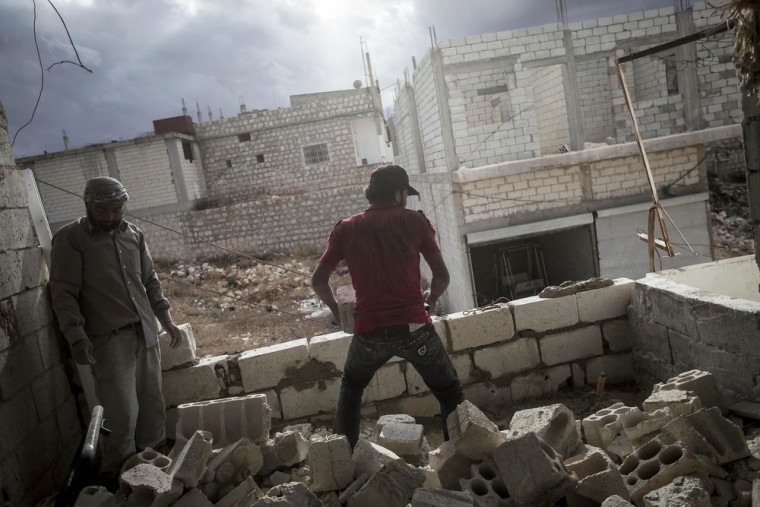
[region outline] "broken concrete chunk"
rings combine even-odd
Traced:
[[[176,458],[167,469],[167,473],[173,478],[182,482],[185,488],[193,488],[197,487],[206,471],[206,466],[212,451],[212,443],[213,439],[210,433],[206,431],[196,431],[182,449]]]
[[[387,423],[382,425],[382,429],[377,438],[377,443],[395,453],[405,459],[408,463],[417,465],[423,463],[423,454],[424,428],[421,424],[407,423]]]
[[[582,445],[583,452],[565,460],[564,464],[568,471],[574,473],[579,480],[576,494],[600,503],[610,496],[616,495],[624,499],[629,500],[630,496],[617,466],[603,450],[592,446]]]
[[[295,482],[272,487],[267,494],[251,505],[254,507],[262,507],[270,505],[278,507],[322,507],[322,503],[318,497],[304,484],[299,482]]]
[[[618,402],[587,417],[582,420],[582,426],[585,438],[587,444],[606,449],[622,430],[622,416],[627,413],[637,409],[634,407],[629,407],[620,402]]]
[[[669,408],[666,407],[652,412],[646,412],[642,411],[637,408],[627,413],[622,416],[623,430],[626,436],[634,447],[639,447],[660,433],[663,427],[675,418]]]
[[[76,507],[99,507],[112,504],[108,503],[113,501],[113,493],[109,492],[104,486],[85,486],[80,492],[74,505]]]
[[[723,400],[714,377],[710,372],[695,369],[683,372],[669,379],[664,383],[654,384],[653,391],[668,390],[680,390],[694,392],[700,399],[701,405],[706,408],[714,407],[718,407],[722,414],[726,415],[728,410]]]
[[[719,466],[751,455],[741,428],[722,416],[719,407],[713,407],[700,410],[685,417],[686,423],[701,435],[712,448]]]
[[[506,433],[510,438],[517,437],[532,431],[564,457],[572,456],[581,443],[581,436],[578,431],[572,411],[561,403],[537,408],[516,411],[509,424],[509,429]]]
[[[379,417],[376,423],[376,434],[381,434],[383,427],[387,424],[416,424],[416,420],[414,417],[407,414],[386,414]]]
[[[511,497],[520,504],[529,505],[539,505],[553,502],[565,495],[576,487],[577,481],[565,468],[560,455],[533,432],[514,438],[510,439],[500,445],[494,452],[494,460]]]
[[[194,488],[187,491],[172,507],[214,507],[214,505],[199,488]]]
[[[197,430],[209,430],[214,437],[214,444],[218,449],[243,438],[247,438],[254,443],[262,443],[268,439],[271,426],[271,410],[265,394],[253,394],[252,395],[224,398],[199,402],[182,404],[177,407],[177,420],[175,432],[178,441],[181,437],[188,438]]]
[[[465,492],[435,489],[418,488],[414,493],[410,507],[470,507],[474,505],[472,496]]]
[[[444,489],[457,490],[460,488],[459,482],[459,478],[468,476],[472,462],[473,461],[457,452],[453,442],[449,441],[444,441],[437,449],[430,452],[428,457],[430,467],[434,469],[437,473],[439,481]]]
[[[152,507],[162,507],[171,505],[179,499],[183,492],[183,485],[179,480],[175,480],[168,474],[149,464],[138,464],[121,475],[118,496],[127,498],[126,505],[148,505]]]
[[[172,462],[171,459],[149,447],[128,458],[122,467],[120,473],[123,473],[127,470],[139,464],[151,464],[163,471],[166,471]]]
[[[346,437],[342,435],[334,435],[321,439],[314,439],[308,449],[307,462],[312,475],[310,485],[311,491],[320,492],[342,490],[352,482],[354,478],[355,465],[352,460],[352,455],[350,445]]]
[[[196,343],[190,323],[184,323],[177,326],[181,332],[181,337],[179,343],[174,347],[170,347],[171,337],[167,332],[163,331],[159,334],[158,339],[160,345],[161,365],[162,371],[168,370],[177,366],[188,364],[194,364],[196,361]]]
[[[416,489],[422,486],[425,479],[423,473],[416,469],[408,466],[402,459],[385,465],[368,480],[347,502],[347,507],[405,507],[411,500]]]
[[[665,407],[669,408],[674,417],[693,413],[703,408],[700,400],[698,396],[692,392],[675,389],[663,390],[653,392],[643,403],[643,407],[646,412],[652,412]]]
[[[472,459],[480,459],[486,456],[492,456],[495,448],[506,440],[506,435],[500,433],[498,427],[477,407],[469,401],[464,401],[448,416],[447,423],[450,438],[459,454]]]
[[[369,477],[379,470],[385,464],[392,461],[398,460],[400,457],[390,450],[384,447],[371,442],[365,439],[359,439],[353,450],[352,460],[356,467],[356,473],[357,475],[366,473]]]
[[[634,505],[619,496],[614,495],[606,499],[602,502],[601,507],[631,507]]]
[[[701,478],[694,476],[684,476],[675,478],[671,483],[648,493],[643,498],[643,503],[645,507],[671,507],[675,506],[694,507],[712,507],[709,493],[703,488]]]

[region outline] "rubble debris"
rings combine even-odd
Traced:
[[[516,411],[502,430],[471,402],[463,402],[447,421],[452,438],[427,453],[417,453],[425,429],[411,417],[400,413],[382,418],[358,441],[352,452],[346,437],[306,424],[290,425],[267,441],[255,442],[245,437],[214,450],[212,433],[197,429],[189,439],[179,439],[167,457],[151,448],[136,454],[122,470],[119,489],[114,495],[96,486],[82,490],[77,507],[133,506],[226,507],[296,506],[331,507],[539,507],[550,506],[655,507],[675,505],[722,507],[743,507],[760,498],[760,431],[737,416],[724,417],[712,388],[704,388],[714,382],[709,373],[692,369],[661,384],[640,408],[616,402],[578,422],[563,403]],[[411,432],[415,453],[409,460],[380,444],[394,441],[388,436],[404,429]]]

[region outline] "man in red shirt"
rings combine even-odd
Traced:
[[[364,211],[338,222],[329,236],[328,245],[312,275],[312,285],[316,293],[331,310],[336,322],[341,323],[337,303],[328,282],[331,274],[342,259],[346,261],[356,295],[354,307],[355,328],[344,369],[333,429],[334,433],[346,435],[352,447],[358,441],[362,394],[376,371],[394,356],[399,356],[413,365],[439,402],[445,439],[449,439],[446,424],[447,417],[464,399],[462,386],[452,362],[435,330],[425,305],[433,307],[449,284],[449,274],[435,238],[435,230],[422,212],[406,210],[407,196],[420,194],[409,184],[407,172],[398,165],[386,165],[375,170],[364,192],[371,206]],[[429,292],[423,294],[420,284],[420,253],[433,273]]]

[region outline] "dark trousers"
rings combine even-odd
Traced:
[[[333,429],[333,433],[346,435],[352,449],[358,440],[360,428],[360,413],[363,393],[376,371],[394,356],[400,357],[412,364],[439,402],[443,427],[444,438],[448,440],[447,417],[464,399],[463,389],[451,359],[433,325],[429,324],[410,333],[408,325],[389,326],[354,336],[350,345],[341,384]]]

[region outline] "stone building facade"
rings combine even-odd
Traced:
[[[439,230],[447,263],[454,274],[448,307],[460,309],[498,297],[513,298],[520,291],[538,290],[541,286],[598,276],[638,278],[648,270],[647,247],[635,235],[647,231],[647,211],[653,200],[634,138],[634,131],[615,66],[615,59],[721,23],[721,13],[704,2],[680,11],[667,8],[575,23],[565,27],[554,24],[435,42],[416,68],[411,81],[398,86],[391,125],[395,161],[413,173],[414,183],[426,189],[417,206],[430,215]],[[655,182],[664,206],[686,238],[680,238],[669,221],[671,238],[680,245],[699,245],[658,261],[657,269],[703,262],[711,259],[705,166],[717,160],[715,145],[741,147],[741,97],[727,34],[631,61],[622,67],[651,161]]]

